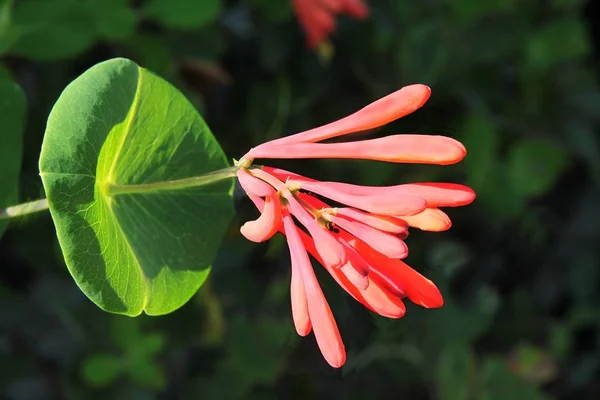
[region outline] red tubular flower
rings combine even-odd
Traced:
[[[317,143],[327,139],[381,126],[416,110],[426,102],[431,90],[425,85],[410,85],[374,102],[348,117],[315,129],[267,142],[252,149],[238,162],[238,178],[242,187],[261,213],[257,220],[245,223],[240,230],[245,237],[256,242],[267,240],[278,231],[287,236],[291,259],[291,305],[294,323],[299,335],[305,336],[314,331],[318,346],[327,362],[334,367],[341,367],[347,358],[337,325],[312,268],[308,254],[315,258],[344,290],[372,311],[389,318],[401,318],[405,313],[404,298],[429,309],[443,306],[442,295],[434,283],[400,260],[409,256],[405,241],[410,227],[428,231],[442,231],[451,228],[451,219],[439,208],[467,205],[475,199],[475,193],[469,187],[452,183],[413,183],[382,187],[362,186],[338,182],[323,182],[277,168],[251,166],[254,158],[343,158],[366,159],[403,163],[452,164],[460,161],[467,154],[464,145],[448,137],[421,135],[394,135],[378,139],[338,143]],[[320,199],[316,195],[344,205],[336,208]],[[296,221],[305,228],[306,232],[296,227]]]
[[[364,4],[362,0],[291,0],[292,7],[300,22],[306,34],[309,47],[313,48],[328,37],[335,28],[335,14],[341,13],[346,14],[358,19],[363,19],[367,17],[369,12],[368,7]]]

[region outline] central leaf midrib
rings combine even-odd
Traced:
[[[125,143],[131,131],[131,128],[139,107],[140,101],[140,95],[142,83],[142,69],[137,65],[138,77],[137,84],[131,109],[126,118],[124,131],[122,135],[122,139],[118,147],[114,158],[105,179],[104,185],[117,184],[114,177],[115,170],[122,152],[125,146]]]
[[[139,66],[137,67],[138,77],[137,84],[131,108],[125,120],[125,127],[122,134],[122,138],[118,147],[114,158],[103,183],[98,185],[103,189],[114,183],[114,176],[118,161],[124,148],[128,137],[131,131],[133,123],[138,111],[141,95],[140,95],[142,84],[142,71]],[[120,222],[113,209],[111,196],[107,195],[103,190],[100,190],[102,199],[108,211],[112,215],[117,229],[128,249],[143,279],[145,287],[142,309],[146,308],[149,302],[150,296],[150,284],[149,279],[141,265],[135,251],[123,229]]]

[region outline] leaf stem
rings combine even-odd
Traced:
[[[47,199],[42,199],[38,200],[32,201],[8,207],[4,209],[0,209],[0,220],[4,220],[19,217],[30,214],[38,212],[47,210],[49,208]]]
[[[128,185],[112,184],[108,184],[103,187],[103,192],[108,196],[113,196],[123,194],[148,193],[166,190],[178,190],[209,185],[229,178],[235,177],[237,172],[242,167],[237,165],[212,172],[203,175],[182,179],[149,183],[145,184]]]

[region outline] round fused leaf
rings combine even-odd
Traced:
[[[151,315],[165,314],[173,311],[188,301],[206,279],[212,261],[233,213],[232,188],[234,183],[230,180],[183,189],[160,183],[197,176],[229,166],[224,153],[201,117],[181,93],[164,80],[126,59],[113,59],[92,67],[68,86],[57,101],[49,117],[40,159],[40,171],[60,244],[68,268],[82,291],[98,306],[107,311],[129,315],[138,315],[143,311]]]

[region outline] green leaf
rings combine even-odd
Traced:
[[[115,315],[112,321],[110,332],[112,343],[116,345],[122,352],[128,352],[130,348],[136,346],[142,336],[140,329],[140,319],[134,319],[119,315]]]
[[[257,10],[258,14],[266,20],[270,22],[279,22],[289,20],[293,15],[293,11],[291,7],[290,2],[286,1],[274,0],[251,0],[252,7]]]
[[[142,358],[143,359],[136,359],[129,364],[128,372],[132,380],[143,387],[158,389],[163,389],[166,385],[166,378],[161,366],[150,360]]]
[[[473,351],[466,345],[457,344],[444,349],[438,367],[438,382],[439,398],[442,400],[467,400],[472,398],[473,391],[472,388],[476,370],[476,360]]]
[[[459,21],[469,21],[485,17],[491,14],[505,13],[510,12],[514,9],[517,4],[517,0],[496,0],[482,1],[460,0],[453,0],[449,2],[454,14]]]
[[[590,49],[589,37],[582,19],[577,16],[572,16],[550,22],[533,33],[528,40],[523,41],[526,45],[525,54],[525,66],[527,71],[532,72],[537,72],[546,70],[558,63],[569,60],[580,60],[588,54]]]
[[[533,139],[527,139],[519,142],[510,151],[508,162],[508,174],[512,191],[517,195],[527,198],[541,195],[550,190],[555,183],[566,166],[567,162],[567,157],[563,150],[551,143],[543,140]]]
[[[221,0],[206,0],[200,1],[178,0],[150,0],[146,5],[143,10],[146,16],[159,22],[166,27],[184,29],[195,29],[203,27],[216,20],[221,10]]]
[[[16,38],[10,49],[11,53],[30,58],[42,60],[51,60],[65,58],[78,54],[90,46],[95,41],[96,31],[94,18],[87,2],[76,0],[32,0],[25,2],[18,2],[14,10],[12,26],[10,28],[10,34]]]
[[[165,39],[161,35],[145,33],[138,33],[129,40],[127,44],[130,52],[135,55],[134,59],[156,73],[161,75],[164,78],[170,81],[174,80],[173,78],[176,74],[176,69],[174,61],[176,58]]]
[[[99,35],[109,40],[125,39],[131,37],[135,31],[137,19],[133,9],[129,8],[128,0],[91,0],[91,5],[93,8],[96,21],[96,28]]]
[[[97,387],[102,387],[110,385],[118,378],[122,371],[123,365],[121,359],[110,355],[98,354],[89,357],[85,360],[82,366],[82,375],[84,379],[89,385]]]
[[[22,152],[22,136],[26,107],[26,99],[24,94],[17,84],[3,77],[0,81],[0,126],[2,130],[1,136],[0,155],[0,210],[17,202],[17,187],[21,168]],[[7,226],[7,220],[0,220],[0,238]]]
[[[65,89],[50,114],[40,157],[40,171],[60,244],[68,269],[81,289],[93,302],[106,311],[135,316],[143,311],[151,315],[167,314],[185,304],[206,279],[213,259],[233,213],[232,181],[222,180],[229,175],[207,180],[197,176],[228,166],[224,153],[201,117],[181,93],[164,80],[127,59],[113,59],[92,67]],[[195,182],[193,187],[173,187],[168,181],[186,179]]]
[[[153,333],[145,335],[141,338],[138,345],[139,353],[147,357],[152,357],[158,354],[164,348],[165,344],[165,338],[163,334],[157,333]]]
[[[493,358],[487,359],[483,369],[484,381],[484,392],[481,400],[503,400],[507,399],[516,400],[541,400],[545,398],[534,386],[530,385],[510,372],[503,361]]]
[[[475,113],[470,115],[461,131],[464,132],[461,141],[469,151],[464,161],[464,166],[467,168],[469,183],[476,190],[485,186],[489,183],[489,179],[495,164],[498,162],[499,135],[494,124],[492,124],[489,118],[483,115]]]
[[[515,349],[510,361],[510,368],[513,373],[528,382],[538,385],[545,384],[555,379],[558,369],[555,361],[545,349],[526,344],[522,344]]]

